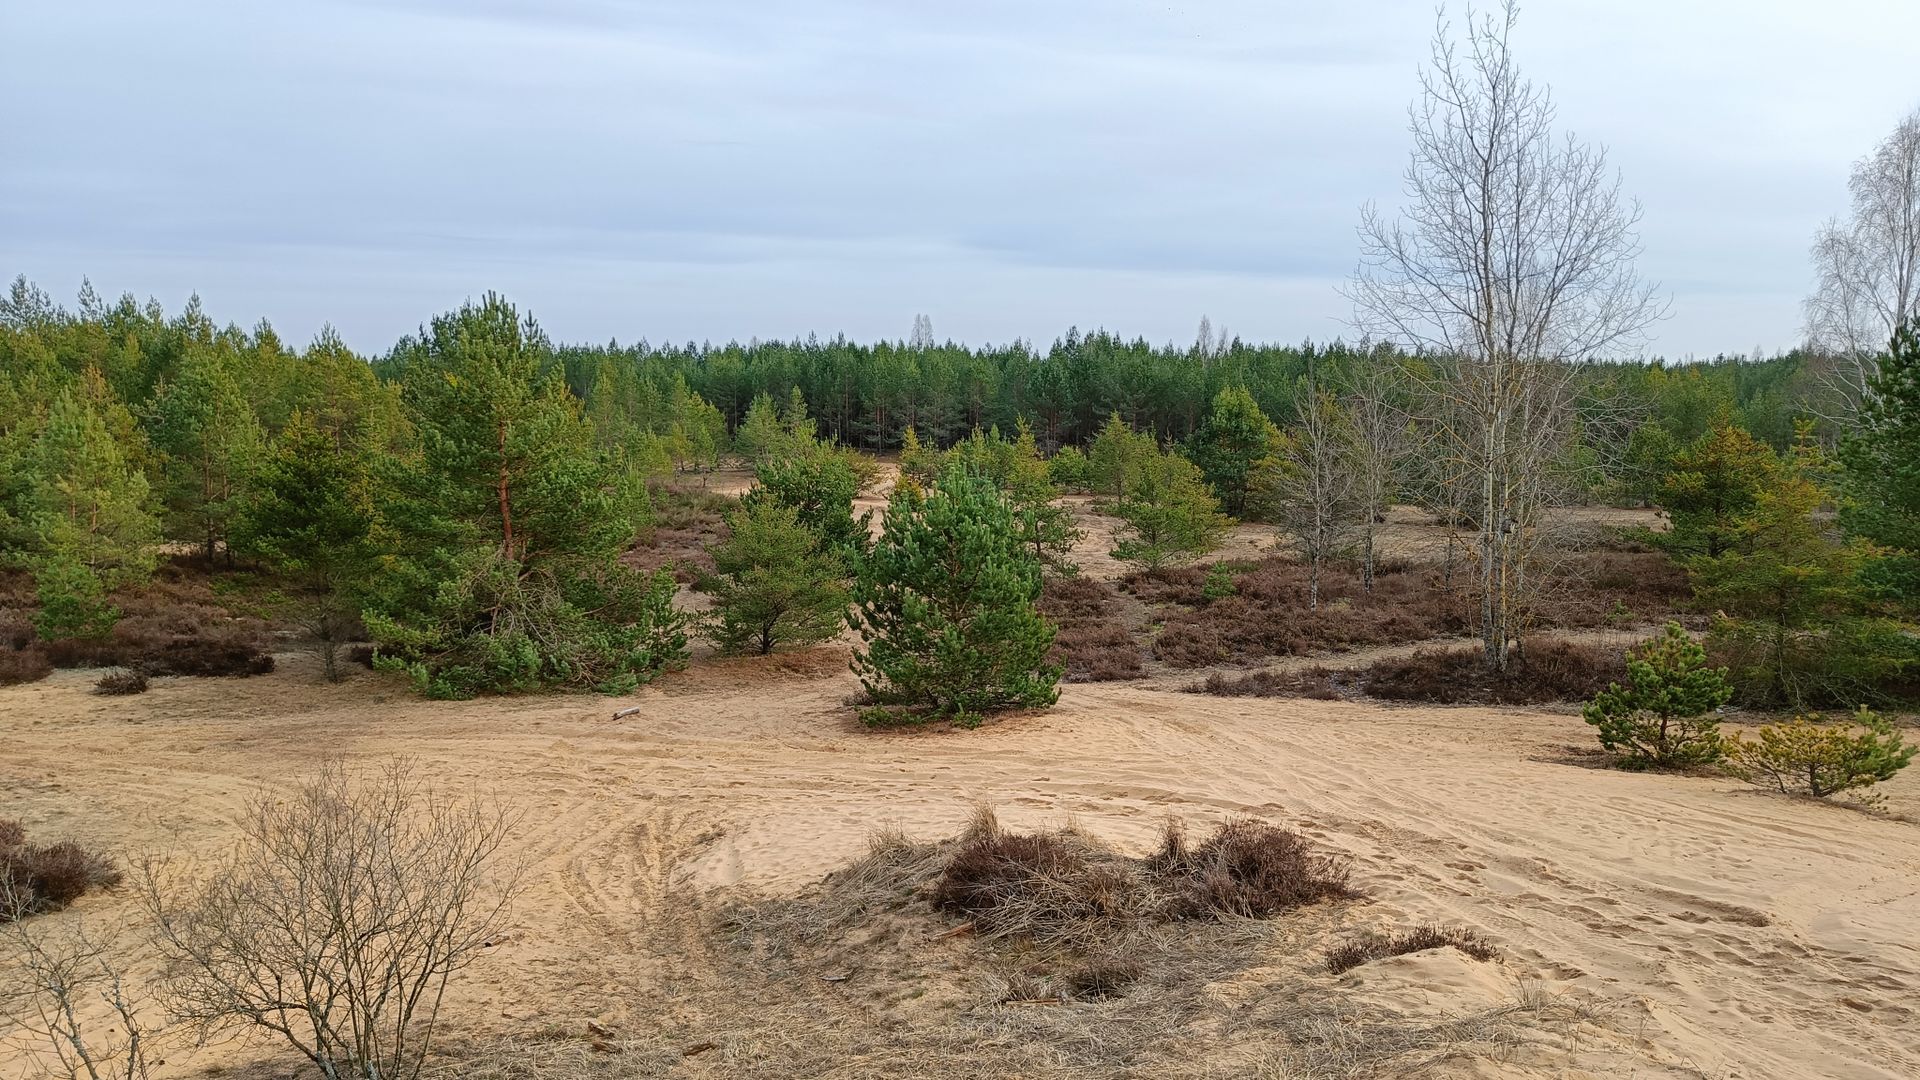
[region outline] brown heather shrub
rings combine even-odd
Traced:
[[[1318,700],[1339,700],[1347,695],[1342,691],[1358,682],[1353,673],[1316,666],[1295,671],[1279,672],[1264,670],[1237,675],[1221,672],[1213,672],[1203,681],[1194,682],[1184,687],[1185,692],[1210,694],[1216,696],[1303,697]]]
[[[707,490],[660,485],[652,490],[652,522],[641,531],[634,546],[623,555],[621,562],[642,570],[670,568],[678,583],[692,584],[713,574],[717,568],[709,551],[730,536],[722,515],[739,500]]]
[[[95,684],[95,694],[111,696],[131,695],[143,693],[149,688],[149,678],[145,671],[136,668],[112,671],[102,676]]]
[[[1443,928],[1427,925],[1399,935],[1370,935],[1334,948],[1327,953],[1326,962],[1329,972],[1338,975],[1358,966],[1383,958],[1448,947],[1454,948],[1473,959],[1481,961],[1493,960],[1497,955],[1496,949],[1475,931],[1461,928]]]
[[[23,648],[0,648],[0,686],[30,683],[46,677],[53,669],[53,665],[44,651],[36,647]]]
[[[1141,649],[1118,615],[1119,598],[1107,584],[1085,577],[1050,578],[1044,583],[1039,609],[1057,626],[1057,634],[1048,661],[1063,665],[1069,682],[1096,682],[1138,678],[1144,674]]]
[[[1161,851],[1148,861],[1148,866],[1173,884],[1173,897],[1166,910],[1175,919],[1232,916],[1262,918],[1321,901],[1355,896],[1344,860],[1318,853],[1297,833],[1244,817],[1226,822],[1198,846],[1189,849],[1182,831],[1176,825],[1168,827]]]
[[[121,882],[122,874],[109,859],[68,840],[40,846],[28,841],[23,827],[16,821],[0,819],[0,921],[64,908],[89,891],[109,887]]]
[[[1506,672],[1495,674],[1485,670],[1480,649],[1474,646],[1420,650],[1410,656],[1377,661],[1365,672],[1364,689],[1370,696],[1389,700],[1447,704],[1525,705],[1587,700],[1613,682],[1626,679],[1624,655],[1618,648],[1545,640],[1530,643],[1511,661]]]

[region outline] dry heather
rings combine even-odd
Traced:
[[[35,681],[54,668],[116,667],[141,670],[150,675],[243,676],[272,672],[275,661],[267,651],[277,627],[269,618],[247,613],[238,588],[245,575],[210,575],[197,560],[178,558],[163,563],[148,584],[114,594],[110,599],[122,615],[107,636],[96,640],[68,639],[42,643],[34,635],[32,618],[35,602],[31,584],[25,573],[0,573],[0,684]]]
[[[1333,566],[1323,571],[1320,609],[1310,609],[1306,566],[1273,556],[1234,576],[1235,594],[1208,601],[1203,592],[1208,566],[1187,567],[1127,577],[1123,586],[1140,601],[1166,608],[1165,625],[1151,646],[1155,657],[1178,669],[1240,663],[1272,657],[1410,643],[1469,634],[1477,627],[1477,609],[1462,581],[1449,588],[1440,569],[1421,564],[1390,562],[1380,565],[1373,594],[1367,594],[1351,568]],[[1689,595],[1684,573],[1663,553],[1602,551],[1570,553],[1558,563],[1536,612],[1542,628],[1578,629],[1652,622],[1670,617]]]
[[[1118,611],[1122,601],[1106,583],[1085,576],[1047,579],[1038,607],[1059,628],[1048,660],[1063,666],[1068,682],[1116,681],[1141,677],[1144,673],[1141,649]]]
[[[1364,687],[1368,695],[1387,700],[1449,704],[1523,705],[1585,700],[1627,675],[1623,653],[1618,647],[1545,640],[1529,643],[1505,672],[1487,672],[1478,646],[1424,649],[1410,656],[1377,661],[1365,672]]]
[[[120,882],[123,877],[112,861],[69,840],[42,845],[28,841],[24,828],[16,821],[0,819],[0,921],[64,908],[89,891],[110,887]]]

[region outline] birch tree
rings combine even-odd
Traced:
[[[1361,362],[1349,377],[1341,408],[1345,418],[1345,452],[1358,521],[1363,591],[1372,594],[1376,564],[1376,531],[1389,505],[1399,493],[1403,472],[1403,461],[1412,436],[1412,424],[1402,405],[1406,372],[1393,356],[1383,351]]]
[[[1488,16],[1469,15],[1460,33],[1441,15],[1409,123],[1414,148],[1403,180],[1407,203],[1397,215],[1366,206],[1359,228],[1362,258],[1348,290],[1360,331],[1435,358],[1423,387],[1424,407],[1445,416],[1434,453],[1454,456],[1476,490],[1469,512],[1477,537],[1482,639],[1487,665],[1503,670],[1529,607],[1530,563],[1539,549],[1547,505],[1555,494],[1555,465],[1574,439],[1572,404],[1578,362],[1635,349],[1664,306],[1636,273],[1638,205],[1623,198],[1603,148],[1554,134],[1555,108],[1549,91],[1523,78],[1509,45],[1517,11],[1510,0]]]
[[[1888,137],[1854,166],[1849,183],[1852,207],[1848,220],[1831,219],[1818,230],[1811,251],[1816,277],[1816,287],[1804,306],[1809,341],[1829,353],[1830,366],[1822,373],[1841,402],[1848,422],[1872,392],[1870,384],[1878,357],[1901,327],[1909,324],[1920,310],[1920,109],[1906,116]]]

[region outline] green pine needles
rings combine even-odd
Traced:
[[[862,564],[853,591],[854,608],[849,620],[865,639],[852,664],[875,706],[863,716],[870,723],[949,719],[963,726],[976,726],[986,713],[1013,708],[1043,708],[1056,702],[1061,668],[1046,661],[1056,630],[1036,609],[1042,583],[1042,565],[1021,539],[1012,508],[992,482],[958,465],[948,467],[924,497],[909,489],[896,494],[887,509],[883,536]]]
[[[1708,668],[1705,652],[1677,623],[1667,623],[1661,635],[1628,652],[1629,684],[1611,684],[1584,708],[1585,720],[1596,727],[1603,747],[1621,756],[1624,766],[1636,768],[1677,769],[1711,764],[1723,758],[1726,748],[1713,713],[1733,696],[1725,668]]]

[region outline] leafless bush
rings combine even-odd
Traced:
[[[0,923],[18,916],[62,909],[89,891],[119,884],[122,874],[108,858],[69,840],[42,845],[29,842],[23,828],[15,821],[0,819]]]
[[[120,971],[78,924],[53,932],[26,918],[34,909],[32,899],[0,881],[0,942],[6,943],[9,973],[0,983],[0,1020],[24,1032],[31,1040],[19,1043],[24,1061],[40,1075],[61,1080],[143,1080],[153,1074],[149,1051],[152,1034],[138,1015]],[[112,1019],[104,1024],[98,1022],[96,999]]]
[[[30,683],[46,677],[53,669],[53,665],[43,650],[36,647],[0,648],[0,686]]]
[[[1373,934],[1337,947],[1327,952],[1327,969],[1333,974],[1341,974],[1355,967],[1383,958],[1448,947],[1454,948],[1473,959],[1484,961],[1493,959],[1497,954],[1493,946],[1474,930],[1459,928],[1443,928],[1427,925],[1399,935],[1383,935]]]
[[[95,684],[95,693],[108,696],[120,696],[144,693],[149,687],[149,679],[146,672],[137,668],[130,668],[112,671],[102,676]]]
[[[353,776],[335,762],[284,798],[266,794],[251,801],[241,820],[242,838],[194,882],[164,863],[148,862],[138,877],[141,896],[156,925],[157,942],[171,964],[166,991],[177,1015],[202,1029],[234,1024],[257,1026],[279,1034],[330,1079],[404,1080],[416,1076],[429,1049],[442,995],[451,975],[471,962],[502,925],[519,874],[494,865],[513,821],[506,814],[475,801],[457,799],[420,781],[413,765],[402,760],[368,776]]]

